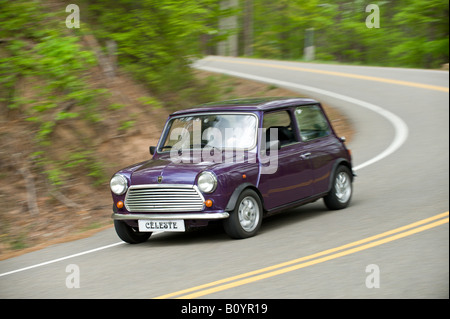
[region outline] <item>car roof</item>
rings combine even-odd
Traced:
[[[188,109],[176,111],[171,115],[176,115],[192,113],[205,112],[228,111],[268,111],[278,109],[283,107],[296,106],[311,104],[317,104],[317,101],[309,98],[295,97],[263,97],[261,98],[245,98],[222,101],[208,103],[196,106]]]

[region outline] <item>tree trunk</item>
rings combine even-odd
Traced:
[[[249,56],[253,55],[253,0],[245,0],[244,5],[244,11],[243,30],[243,34],[244,40],[243,38],[244,46],[244,55]]]

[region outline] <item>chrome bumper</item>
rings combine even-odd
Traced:
[[[221,213],[190,213],[156,214],[124,214],[114,213],[111,215],[112,219],[117,220],[176,220],[174,219],[191,220],[201,219],[205,220],[224,219],[229,217],[229,213],[225,212]]]

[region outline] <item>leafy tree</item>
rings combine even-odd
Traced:
[[[275,2],[267,0],[253,0],[254,55],[259,57],[289,59],[300,59],[303,54],[305,31],[309,28],[314,28],[314,34],[317,59],[366,64],[417,67],[438,67],[449,60],[448,44],[449,26],[448,1],[442,0],[388,0],[382,1],[360,0],[283,0]],[[370,4],[377,4],[380,10],[380,28],[367,28],[365,21],[369,14],[365,9]]]
[[[448,62],[449,54],[449,23],[448,19],[449,15],[449,5],[448,1],[440,0],[429,0],[425,1],[411,0],[402,0],[402,6],[393,17],[393,23],[396,28],[396,35],[400,40],[392,48],[390,52],[390,56],[403,65],[430,67],[438,67],[440,63]]]
[[[112,39],[118,44],[119,63],[134,74],[151,88],[155,93],[178,90],[188,83],[190,75],[189,69],[190,57],[199,55],[201,47],[200,39],[203,34],[214,34],[216,30],[214,23],[220,13],[218,1],[208,0],[195,1],[183,0],[147,0],[137,1],[119,0],[115,1],[107,0],[92,0],[86,2],[88,10],[88,20],[91,24],[96,25],[96,35],[102,40]]]

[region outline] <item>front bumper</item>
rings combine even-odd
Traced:
[[[114,212],[111,217],[115,220],[174,220],[178,219],[187,220],[209,220],[224,219],[229,217],[229,213],[225,212],[211,213],[179,213],[157,214],[152,213],[140,214],[136,214],[132,213],[122,214]]]

